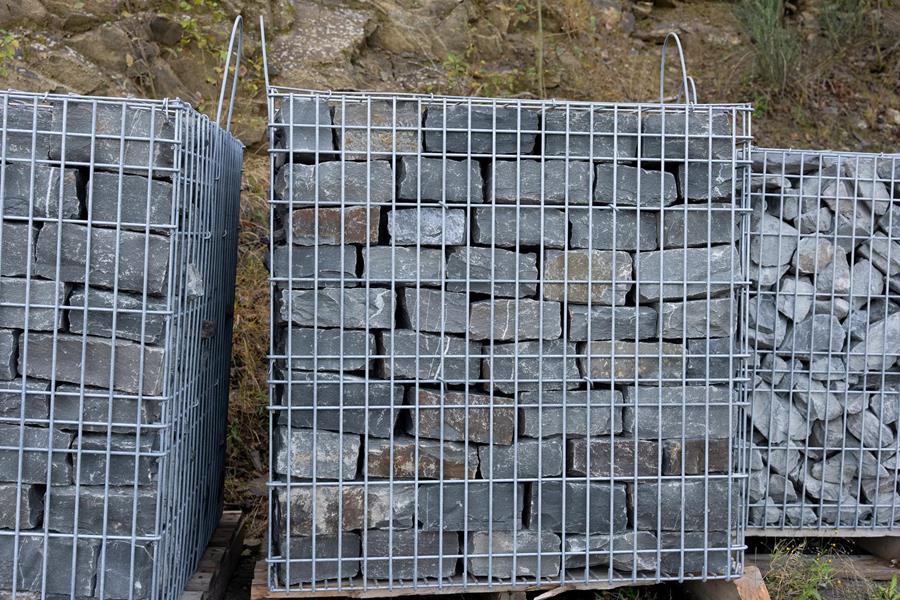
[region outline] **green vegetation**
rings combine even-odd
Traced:
[[[0,76],[5,77],[9,76],[9,61],[15,57],[16,53],[20,46],[18,38],[13,34],[4,30],[0,30]]]
[[[735,5],[736,14],[754,43],[756,77],[762,84],[776,92],[785,92],[796,73],[798,59],[800,54],[799,35],[793,28],[785,22],[783,0],[742,0]]]
[[[772,599],[813,600],[823,600],[821,591],[836,582],[834,564],[836,553],[835,547],[815,549],[811,556],[805,540],[800,542],[779,542],[773,550],[771,568],[764,578]]]
[[[900,600],[900,590],[898,590],[898,579],[895,575],[888,584],[876,586],[869,595],[869,600]]]

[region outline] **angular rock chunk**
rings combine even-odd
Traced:
[[[835,252],[834,247],[828,239],[812,237],[802,237],[799,241],[797,247],[792,263],[794,268],[800,273],[809,274],[815,273],[825,268],[831,263]]]
[[[58,227],[52,224],[42,228],[37,241],[35,252],[34,274],[53,280],[84,283],[94,286],[112,288],[117,285],[120,290],[142,292],[146,289],[147,294],[156,295],[165,293],[168,276],[170,240],[164,236],[111,229],[92,228],[72,223],[63,223]],[[55,268],[59,260],[59,275]],[[57,255],[57,243],[61,249]]]
[[[421,150],[420,134],[422,119],[421,108],[418,101],[368,100],[332,102],[335,130],[338,147],[348,160],[366,160],[369,154],[404,153],[415,153]]]
[[[603,478],[629,478],[659,474],[658,462],[661,456],[659,444],[652,441],[621,438],[580,438],[567,441],[567,474],[573,476],[585,476]]]
[[[374,283],[391,282],[415,282],[426,285],[430,284],[434,285],[441,282],[444,265],[444,254],[441,249],[398,246],[371,246],[362,249],[364,268],[362,277]]]
[[[776,305],[779,312],[795,322],[804,321],[812,308],[816,291],[814,286],[805,278],[795,279],[787,276],[781,283],[776,300]]]
[[[472,292],[492,294],[496,297],[521,297],[534,295],[538,278],[535,253],[519,253],[498,248],[463,247],[451,251],[446,268],[447,290],[458,292]]]
[[[562,335],[560,303],[549,301],[538,301],[527,299],[496,299],[475,302],[471,304],[469,327],[470,338],[474,340],[487,340],[491,339],[501,341],[540,339],[556,339]]]
[[[779,312],[776,306],[777,299],[770,296],[754,296],[749,298],[748,305],[748,319],[747,338],[759,348],[776,348],[781,346],[787,333],[787,322]]]
[[[569,324],[568,339],[575,341],[602,340],[627,340],[652,338],[656,336],[659,316],[655,308],[647,306],[629,307],[590,306],[574,304],[568,304]]]
[[[422,288],[403,288],[400,293],[400,300],[401,318],[412,330],[437,333],[453,333],[462,334],[467,331],[466,325],[469,309],[469,303],[468,296],[464,293],[444,291]]]
[[[737,526],[739,517],[740,495],[739,486],[729,485],[729,480],[723,478],[707,479],[697,479],[678,481],[646,482],[632,488],[632,503],[638,528],[644,530],[685,531],[728,531]]]
[[[471,104],[445,105],[436,104],[428,105],[425,121],[425,145],[428,152],[487,154],[529,154],[534,147],[538,128],[538,114],[532,110],[510,106],[479,106]]]
[[[469,342],[459,337],[422,334],[407,330],[396,330],[382,334],[381,341],[384,349],[383,368],[384,378],[417,379],[424,381],[433,381],[442,380],[449,383],[468,383],[477,379],[481,352],[481,344],[477,342]]]
[[[589,297],[592,303],[611,305],[623,305],[627,294],[632,287],[632,258],[627,252],[572,250],[566,252],[550,251],[546,252],[543,273],[543,295],[544,299],[580,303],[587,303]]]
[[[307,157],[323,153],[329,153],[335,149],[332,127],[333,125],[332,116],[328,104],[324,99],[297,97],[292,96],[288,99],[284,99],[275,116],[275,128],[276,148],[282,148],[292,153]]]
[[[624,380],[645,379],[682,380],[685,368],[684,349],[683,345],[668,343],[595,341],[579,345],[579,364],[581,372],[595,380]]]
[[[77,169],[62,169],[35,163],[33,171],[30,163],[10,163],[5,166],[4,178],[4,188],[2,200],[2,213],[4,217],[15,216],[28,217],[30,212],[36,218],[52,218],[71,219],[80,217],[81,209],[78,194]],[[7,130],[7,152],[11,150],[10,136],[15,135]]]
[[[272,185],[277,199],[295,204],[309,204],[316,203],[320,206],[331,204],[359,204],[368,206],[390,203],[394,196],[394,175],[390,162],[381,160],[366,162],[347,162],[335,161],[323,162],[316,165],[292,164],[284,165],[278,172]]]
[[[662,158],[667,161],[685,160],[683,158],[702,159],[715,158],[719,159],[732,158],[735,154],[734,136],[741,136],[739,118],[734,116],[729,109],[693,109],[689,111],[675,108],[661,113],[645,114],[642,125],[641,148],[642,156],[646,158]]]
[[[864,242],[859,245],[858,251],[864,258],[869,258],[874,265],[884,273],[890,276],[897,275],[900,271],[900,243],[893,237],[889,238],[880,232],[876,232],[868,243]]]
[[[290,358],[290,369],[313,371],[350,371],[367,369],[376,351],[374,334],[359,330],[321,329],[294,327],[290,329],[291,342]],[[287,353],[287,341],[283,352]]]
[[[460,245],[465,244],[466,234],[466,210],[448,210],[441,208],[430,208],[424,207],[420,208],[388,211],[388,232],[394,245],[401,245],[406,244],[418,246],[429,245],[439,246]]]
[[[803,321],[795,324],[791,333],[785,337],[784,343],[778,348],[784,350],[792,350],[796,353],[804,354],[815,353],[840,353],[843,348],[846,334],[837,317],[825,314],[816,314]]]
[[[529,523],[543,531],[574,533],[600,533],[611,534],[624,532],[627,527],[628,515],[625,486],[605,483],[588,483],[577,481],[542,481],[534,487],[531,508],[532,513]],[[565,500],[563,500],[563,485],[565,485]]]
[[[97,226],[115,227],[117,223],[121,223],[124,229],[146,230],[147,226],[151,229],[170,228],[177,224],[173,220],[172,208],[174,189],[171,183],[149,179],[141,176],[123,174],[120,179],[119,174],[95,171],[87,183],[85,204],[88,209],[88,217],[93,219]]]
[[[661,337],[670,339],[675,338],[691,338],[730,337],[736,333],[737,325],[738,303],[731,298],[721,298],[708,300],[692,300],[685,302],[664,302],[659,304],[659,311],[661,327]]]
[[[410,407],[409,412],[410,419],[406,429],[410,435],[447,441],[471,442],[489,444],[511,444],[515,435],[516,419],[516,412],[511,399],[480,394],[451,391],[442,392],[420,388],[417,395],[413,390],[409,390],[407,403]]]
[[[609,205],[589,209],[569,208],[569,221],[572,227],[570,248],[588,248],[596,250],[648,251],[658,249],[658,232],[659,212],[638,209],[614,211]]]
[[[165,350],[160,347],[149,347],[127,341],[115,341],[99,338],[60,334],[54,340],[54,334],[29,334],[27,360],[20,340],[19,367],[25,376],[105,388],[111,387],[124,392],[154,396],[163,393]],[[114,353],[115,365],[110,379],[111,363]],[[54,350],[55,354],[55,372],[53,366]]]
[[[404,200],[480,204],[484,202],[483,183],[479,163],[473,159],[458,160],[435,158],[404,156],[400,161],[400,169],[398,198]]]
[[[579,161],[547,160],[543,162],[536,160],[504,161],[498,160],[494,163],[486,184],[488,198],[499,204],[584,205],[590,204],[592,191],[591,170],[590,163]]]
[[[864,340],[851,345],[847,365],[850,372],[859,372],[865,370],[881,370],[888,369],[900,356],[900,311],[881,320],[870,323]]]
[[[728,400],[731,393],[727,386],[673,386],[643,385],[638,387],[627,386],[624,393],[623,432],[634,433],[636,437],[650,439],[679,439],[683,438],[729,439],[736,417],[736,408],[731,406],[735,400]]]
[[[83,433],[72,442],[73,449],[80,449],[81,455],[79,470],[73,473],[73,481],[80,479],[81,485],[102,486],[107,483],[111,486],[139,486],[152,484],[156,478],[158,461],[159,445],[155,434],[145,433],[140,435],[132,434],[113,434],[108,437],[106,433]]]
[[[342,207],[303,208],[292,211],[290,218],[291,228],[293,235],[293,244],[298,245],[377,244],[380,221],[380,209],[376,206],[348,206]]]
[[[296,428],[279,427],[276,432],[275,447],[275,462],[274,469],[276,473],[294,478],[304,478],[350,480],[355,478],[357,471],[357,463],[360,451],[360,439],[358,435],[343,434],[327,431]]]
[[[709,294],[715,295],[735,288],[742,279],[740,258],[734,245],[705,248],[676,249],[641,253],[638,257],[635,267],[638,290],[640,299],[650,301],[664,299],[687,299],[705,296]]]
[[[478,460],[475,446],[449,441],[443,442],[407,436],[396,436],[392,439],[368,440],[366,465],[368,476],[409,480],[416,478],[425,479],[474,479],[478,466]]]
[[[592,113],[586,110],[549,110],[543,113],[543,150],[546,155],[611,160],[618,158],[632,158],[636,156],[638,124],[637,115],[631,112],[597,110]]]
[[[72,293],[68,301],[69,330],[73,333],[86,333],[93,336],[112,337],[113,329],[113,319],[115,315],[115,333],[117,338],[158,345],[163,339],[169,314],[165,302],[151,298],[143,299],[142,295],[125,292],[118,293],[92,288],[81,287]],[[85,306],[87,311],[85,320]]]
[[[862,441],[864,447],[872,449],[887,448],[895,446],[896,442],[896,436],[888,426],[880,422],[877,415],[868,410],[861,412],[847,417],[847,430],[858,439]]]
[[[576,349],[574,343],[565,343],[561,340],[549,340],[545,341],[527,341],[493,345],[491,354],[486,351],[482,366],[482,379],[487,380],[486,386],[491,385],[500,392],[508,394],[524,391],[539,390],[558,390],[575,387],[582,380],[575,362]]]
[[[79,533],[90,534],[101,534],[105,531],[110,535],[154,535],[156,531],[156,504],[157,492],[151,489],[126,487],[122,488],[81,485],[77,492],[75,486],[62,486],[50,488],[46,498],[49,508],[48,528],[52,531],[63,533],[73,533],[75,508],[78,503],[78,515],[77,524]],[[137,519],[132,527],[133,515]],[[106,512],[104,519],[104,505]]]
[[[818,292],[823,295],[827,295],[831,296],[847,294],[851,289],[851,272],[849,264],[845,255],[839,251],[834,256],[832,261],[818,272],[815,277],[815,285]],[[843,302],[847,302],[842,299],[835,299]]]
[[[723,199],[730,200],[734,192],[734,177],[732,173],[733,164],[725,162],[708,163],[704,161],[678,164],[678,183],[680,196],[688,200],[712,200]],[[739,178],[741,172],[738,167],[737,175]]]
[[[324,327],[337,327],[363,329],[385,329],[393,327],[395,302],[391,290],[372,288],[368,290],[362,288],[350,289],[329,288],[321,290],[282,291],[280,314],[281,319],[303,326]]]
[[[674,203],[678,196],[674,174],[666,172],[645,170],[625,165],[600,163],[596,168],[596,185],[594,191],[594,202],[600,204],[630,205],[645,208],[649,207],[656,208]]]
[[[523,530],[516,532],[497,531],[487,532],[476,532],[469,534],[468,547],[468,572],[475,576],[507,579],[515,577],[550,577],[559,575],[560,565],[560,538],[553,533]]]
[[[36,258],[34,251],[34,241],[38,234],[38,230],[23,222],[12,222],[4,220],[2,224],[2,247],[0,247],[0,275],[12,277],[17,276],[26,276],[29,272],[29,255]],[[30,274],[40,274],[35,268]],[[43,229],[54,229],[53,224]],[[52,274],[49,278],[56,279]],[[55,257],[55,245],[54,247],[54,259]]]
[[[63,307],[67,293],[67,286],[62,282],[20,278],[0,278],[0,327],[18,329],[27,329],[31,331],[52,331],[62,327],[63,310],[53,310],[55,306]],[[26,311],[25,304],[29,305],[27,328],[25,323]]]
[[[520,435],[535,438],[544,438],[557,435],[574,436],[619,434],[622,430],[622,392],[618,390],[604,389],[588,390],[545,390],[541,392],[529,391],[521,393],[519,399],[521,418],[519,430]]]
[[[406,530],[395,531],[369,530],[366,534],[366,559],[363,563],[363,575],[369,579],[398,580],[402,581],[446,578],[455,574],[459,551],[459,538],[455,532],[433,532]]]
[[[751,222],[750,258],[755,263],[765,267],[775,267],[789,264],[795,252],[800,238],[798,230],[777,218],[764,213],[758,220],[755,215]]]
[[[494,246],[513,249],[524,246],[542,246],[546,248],[564,248],[569,234],[563,210],[546,208],[542,206],[499,206],[479,207],[474,210],[473,243],[486,246]]]
[[[663,234],[663,247],[670,248],[704,246],[735,243],[739,237],[741,225],[741,216],[733,205],[721,203],[691,204],[670,207],[662,212]]]
[[[750,401],[751,407],[751,420],[754,428],[773,444],[780,444],[789,440],[805,440],[809,434],[809,424],[805,416],[800,413],[791,403],[780,394],[776,393],[767,384],[761,383],[751,392]]]
[[[521,484],[505,483],[495,483],[484,481],[454,482],[427,482],[420,484],[418,492],[418,518],[423,531],[460,531],[464,529],[471,531],[490,529],[495,532],[517,530],[522,528],[522,515],[525,498],[525,486]]]
[[[481,476],[486,479],[513,479],[534,479],[561,476],[563,464],[563,443],[561,438],[519,440],[511,445],[486,445],[478,448]]]

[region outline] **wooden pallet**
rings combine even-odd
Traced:
[[[182,600],[222,600],[230,579],[240,559],[244,536],[245,517],[240,510],[224,510],[219,525],[213,534],[194,574],[188,582],[182,595]]]

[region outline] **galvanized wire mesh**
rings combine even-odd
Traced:
[[[271,348],[269,585],[274,590],[480,589],[584,583],[600,586],[640,581],[736,576],[742,568],[743,425],[739,373],[744,353],[735,339],[746,271],[744,194],[750,118],[747,106],[612,104],[279,90],[269,92],[271,168]]]
[[[748,335],[752,359],[748,364],[752,385],[749,396],[752,433],[750,446],[749,523],[754,533],[775,534],[789,530],[840,532],[843,537],[896,529],[900,520],[898,488],[898,414],[900,410],[900,291],[896,276],[900,270],[900,156],[755,148],[752,155],[750,252],[752,288],[748,306]]]
[[[0,92],[0,99],[0,405],[0,588],[13,597],[173,598],[180,595],[218,521],[222,503],[223,459],[242,145],[184,103]]]

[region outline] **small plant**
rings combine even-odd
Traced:
[[[823,33],[834,51],[839,52],[849,47],[857,45],[871,36],[877,36],[880,24],[879,13],[880,0],[828,0],[820,4],[818,11],[818,18]]]
[[[898,579],[895,574],[887,585],[881,585],[874,588],[869,595],[869,600],[900,600],[900,590],[898,590]]]
[[[832,550],[820,550],[811,555],[806,553],[807,547],[805,542],[798,543],[779,543],[773,550],[771,568],[765,578],[772,598],[781,598],[795,600],[823,600],[821,590],[835,584],[834,554]]]
[[[19,48],[19,40],[15,35],[7,31],[0,30],[0,76],[7,77],[9,74],[8,62],[14,58]]]
[[[798,33],[784,22],[784,9],[783,0],[740,0],[735,7],[736,14],[750,35],[754,44],[756,59],[756,76],[763,84],[782,94],[789,86],[790,80],[796,73],[796,66],[800,49]]]

